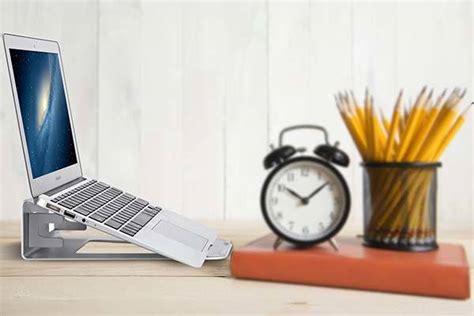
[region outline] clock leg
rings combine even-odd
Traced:
[[[333,238],[332,237],[329,241],[329,242],[334,249],[335,251],[339,251],[339,248],[337,244],[335,239]]]
[[[276,250],[277,250],[277,249],[280,245],[282,242],[282,240],[281,239],[277,237],[273,245],[273,249]]]

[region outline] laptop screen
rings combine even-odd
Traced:
[[[37,178],[75,164],[77,160],[73,137],[59,61],[58,54],[14,49],[10,49],[11,60],[24,130],[33,178]]]

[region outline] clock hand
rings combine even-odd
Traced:
[[[298,199],[304,204],[307,204],[307,199],[306,199],[302,197],[297,193],[293,190],[285,186],[283,186],[286,191]]]
[[[306,196],[306,200],[309,202],[310,199],[318,193],[325,187],[329,184],[327,182],[325,183],[312,192],[307,198]]]

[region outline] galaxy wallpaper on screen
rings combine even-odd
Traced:
[[[13,69],[28,150],[33,179],[77,163],[77,159],[74,146],[72,132],[68,112],[65,93],[60,68],[58,54],[11,49],[10,52]]]

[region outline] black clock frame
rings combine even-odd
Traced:
[[[298,246],[305,247],[311,246],[323,242],[327,241],[336,235],[343,227],[349,215],[351,202],[350,192],[346,182],[341,173],[333,166],[326,161],[312,156],[301,156],[292,158],[280,164],[270,172],[265,181],[261,192],[260,203],[263,216],[266,222],[273,232],[279,237]],[[342,184],[343,190],[347,200],[343,213],[343,217],[334,229],[327,234],[319,238],[305,241],[295,239],[286,235],[277,228],[271,221],[266,207],[265,198],[270,182],[277,172],[288,165],[301,161],[308,161],[321,164],[326,167],[335,174],[338,179]]]

